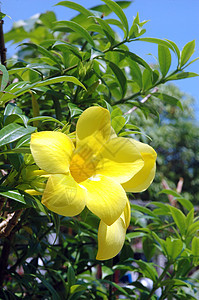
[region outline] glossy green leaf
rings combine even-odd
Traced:
[[[193,54],[195,50],[195,40],[188,42],[183,48],[181,54],[180,63],[180,67],[184,66],[186,63],[190,58]]]
[[[165,77],[168,72],[171,65],[171,56],[169,48],[164,46],[158,45],[158,57],[160,69],[163,77]]]
[[[7,85],[9,80],[9,75],[7,70],[5,66],[1,64],[0,65],[0,91],[3,91]]]
[[[179,99],[178,99],[174,97],[163,93],[162,93],[157,92],[153,93],[153,96],[157,97],[157,98],[162,100],[171,105],[177,106],[183,110],[183,107]],[[174,191],[169,190],[171,193]],[[163,192],[167,193],[168,190],[166,191]]]
[[[171,214],[174,220],[174,221],[179,229],[182,235],[184,235],[186,230],[186,218],[184,214],[178,209],[176,207],[170,206],[170,208]]]
[[[0,130],[0,146],[2,146],[17,140],[23,136],[29,134],[33,133],[36,129],[35,127],[27,126],[27,128],[23,128],[25,127],[19,125],[16,123],[12,123],[4,127]]]
[[[0,195],[4,197],[6,197],[10,199],[12,199],[16,201],[21,203],[26,204],[26,202],[24,198],[24,195],[23,195],[17,190],[1,191],[0,189]]]
[[[86,29],[85,29],[80,25],[72,21],[57,21],[59,22],[55,22],[54,31],[59,31],[60,29],[69,28],[76,32],[77,33],[79,33],[83,39],[84,38],[90,45],[91,43],[91,46],[95,47],[95,46],[94,42],[92,38]]]
[[[117,15],[121,22],[123,24],[126,31],[126,36],[128,36],[128,22],[126,16],[120,6],[115,2],[111,0],[103,0],[103,2],[105,2],[113,12]]]

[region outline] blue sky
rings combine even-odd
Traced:
[[[158,0],[134,0],[130,7],[125,10],[130,26],[138,11],[141,20],[150,20],[145,26],[147,31],[144,36],[149,37],[166,38],[175,42],[181,50],[186,43],[194,39],[196,40],[196,51],[193,56],[193,58],[199,57],[199,0],[166,0],[162,1]],[[52,10],[56,13],[58,20],[68,20],[76,14],[73,10],[60,6],[52,6],[60,1],[57,0],[3,0],[1,6],[1,11],[12,17],[10,19],[6,17],[4,27],[5,32],[10,30],[14,22],[23,19],[29,19],[33,14],[44,12],[48,10]],[[191,95],[195,98],[196,102],[195,108],[197,119],[199,119],[199,77],[181,80],[174,82],[181,90]],[[143,58],[149,63],[156,63],[155,58],[147,54],[151,53],[156,56],[157,54],[157,45],[151,44],[144,42],[135,42],[128,45],[131,50]],[[103,3],[99,0],[72,0],[88,8]],[[199,61],[198,61],[188,67],[187,71],[199,73]],[[8,56],[12,54],[13,48],[8,49]],[[175,64],[175,56],[174,59]]]

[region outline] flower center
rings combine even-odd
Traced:
[[[70,172],[72,176],[77,183],[79,183],[87,179],[95,174],[96,166],[97,166],[97,162],[92,156],[90,152],[90,154],[85,156],[80,153],[75,153],[72,158],[71,162],[70,163]]]

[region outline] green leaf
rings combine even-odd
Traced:
[[[107,15],[111,14],[112,11],[110,7],[106,5],[98,5],[91,8],[91,10],[92,10],[103,13],[104,15],[105,16],[109,16]],[[128,6],[133,2],[131,1],[123,1],[119,0],[121,1],[114,1],[123,9],[130,7]]]
[[[148,262],[149,261],[150,261],[154,254],[155,254],[156,248],[156,247],[153,240],[148,236],[144,236],[146,237],[143,237],[142,242],[144,254]]]
[[[1,12],[0,13],[0,20],[1,20],[7,15]]]
[[[189,211],[193,209],[194,206],[193,205],[189,200],[181,197],[180,198],[176,198],[177,201],[184,207]]]
[[[94,47],[96,47],[95,46],[94,42],[92,38],[86,29],[85,29],[80,25],[72,21],[57,21],[59,22],[55,22],[54,31],[59,31],[61,29],[69,28],[78,33],[90,44]]]
[[[42,14],[41,14],[39,18],[46,27],[52,29],[53,25],[53,22],[57,21],[56,20],[56,16],[54,12],[52,11],[48,11],[46,12]]]
[[[130,59],[128,59],[130,67],[133,80],[139,85],[140,89],[142,88],[142,73],[140,69],[140,68],[136,62]]]
[[[7,125],[0,130],[0,146],[2,146],[17,140],[23,136],[29,134],[33,133],[36,129],[36,127],[27,126],[27,128],[23,128],[25,127],[19,125],[16,123],[12,123],[8,125]]]
[[[167,237],[165,243],[165,248],[168,255],[169,259],[176,259],[181,253],[183,249],[183,242],[179,239],[175,239],[171,237]]]
[[[195,236],[192,241],[192,253],[194,257],[195,255],[194,262],[195,266],[198,266],[199,256],[199,237],[197,237]]]
[[[17,190],[1,191],[0,189],[0,195],[4,197],[6,197],[10,199],[14,200],[21,203],[26,204],[26,202],[24,198],[24,195],[23,195]]]
[[[68,103],[69,111],[70,109],[71,119],[73,116],[80,115],[82,113],[82,109],[81,109],[76,105],[72,103]]]
[[[117,15],[121,22],[123,24],[126,31],[126,36],[128,36],[128,30],[129,30],[128,26],[128,22],[126,16],[120,6],[115,2],[111,0],[103,0],[103,2],[105,2],[113,12]]]
[[[175,51],[172,45],[166,40],[156,38],[146,37],[144,38],[137,38],[133,41],[141,41],[153,43],[164,46],[171,49],[174,53]]]
[[[111,122],[111,124],[117,135],[120,131],[121,131],[124,126],[126,122],[125,118],[121,116],[117,116],[113,118]]]
[[[56,41],[54,45],[53,44],[52,48],[57,48],[62,51],[64,52],[68,51],[66,52],[70,52],[72,53],[80,59],[82,59],[81,55],[77,47],[74,46],[66,42],[62,41]]]
[[[136,62],[141,65],[147,69],[151,72],[152,72],[152,71],[149,65],[140,57],[134,53],[130,52],[131,51],[127,51],[120,49],[116,49],[112,52],[119,52],[123,54],[124,54],[125,57],[128,57],[132,60]]]
[[[139,266],[140,267],[140,271],[145,277],[150,278],[153,282],[157,282],[156,281],[158,277],[158,275],[156,269],[154,268],[152,263],[145,262],[141,260],[136,260],[136,262]]]
[[[73,83],[82,87],[86,90],[85,86],[75,77],[71,76],[58,76],[60,77],[56,77],[48,79],[31,84],[24,85],[26,86],[24,87],[19,89],[13,94],[18,97],[19,96],[23,94],[29,90],[37,87],[41,87],[44,86],[58,83],[63,82],[69,82]]]
[[[178,209],[175,207],[171,206],[169,207],[173,218],[182,235],[184,235],[186,230],[186,218],[184,214]]]
[[[7,85],[9,80],[9,75],[7,70],[5,66],[0,64],[0,91],[3,91]]]
[[[46,116],[37,116],[39,117],[35,117],[28,120],[28,123],[31,123],[35,121],[51,122],[54,122],[60,124],[62,126],[66,125],[65,124],[56,119],[52,117]]]
[[[189,226],[189,227],[187,231],[187,236],[190,236],[194,234],[198,231],[199,227],[199,221],[197,221],[195,222]]]
[[[187,229],[192,223],[193,225],[194,217],[194,206],[190,211],[186,217],[186,225]]]
[[[115,75],[117,80],[120,87],[121,93],[123,98],[126,92],[127,86],[127,81],[126,77],[121,69],[114,63],[110,61],[108,61],[109,65],[111,69]]]
[[[59,59],[48,50],[41,46],[37,44],[31,43],[23,43],[18,46],[27,45],[25,46],[31,47],[35,49],[40,53],[49,58],[54,62],[57,64],[61,67],[59,60]]]
[[[109,26],[107,22],[100,18],[96,18],[95,16],[95,19],[100,25],[104,32],[104,33],[107,37],[107,38],[111,43],[112,44],[114,43],[115,39],[115,34],[111,27]]]
[[[178,58],[178,64],[180,60],[180,51],[176,44],[172,41],[171,40],[165,39],[167,41],[171,44]]]
[[[171,63],[171,55],[169,50],[168,47],[163,46],[159,45],[158,46],[158,58],[161,72],[163,77],[165,77],[169,70]]]
[[[84,7],[79,4],[75,3],[71,1],[60,1],[62,2],[58,2],[57,4],[54,5],[56,6],[64,6],[80,12],[82,14],[88,17],[88,16],[92,16],[93,14],[92,12],[88,10]]]
[[[179,72],[179,73],[172,75],[166,78],[167,81],[174,80],[176,80],[188,78],[195,77],[199,76],[199,74],[192,72]]]
[[[73,286],[76,282],[76,279],[74,270],[71,264],[69,264],[67,274],[67,278],[69,287]]]
[[[193,54],[195,50],[195,40],[189,42],[183,47],[180,60],[180,67],[184,66],[186,63],[190,58]]]
[[[178,106],[183,112],[183,107],[179,99],[178,99],[174,97],[163,93],[162,93],[157,92],[153,93],[153,96],[157,97],[157,98],[162,100],[171,105]]]
[[[145,91],[149,90],[151,88],[152,84],[152,78],[151,74],[152,75],[150,71],[147,69],[146,68],[143,72],[142,79],[142,90]]]

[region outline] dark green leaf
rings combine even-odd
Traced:
[[[141,65],[147,69],[151,72],[152,72],[151,68],[150,67],[142,58],[135,54],[129,51],[127,51],[120,49],[116,49],[112,52],[119,52],[123,54],[124,54],[125,57],[128,57],[132,60],[136,62]]]
[[[12,199],[16,201],[21,203],[26,204],[26,202],[24,198],[24,194],[23,196],[18,190],[2,191],[0,189],[0,195],[4,197],[6,197],[10,199]]]
[[[165,77],[169,70],[171,63],[171,55],[169,49],[169,48],[164,46],[158,45],[158,58],[161,72],[163,77]]]
[[[105,16],[109,16],[107,15],[111,14],[112,10],[108,5],[98,5],[96,6],[91,8],[91,10],[97,11],[102,13]],[[130,7],[128,6],[133,2],[131,1],[114,1],[123,9]]]
[[[193,54],[195,50],[195,40],[189,42],[183,47],[180,60],[180,67],[184,66],[186,63],[190,58]]]
[[[73,286],[76,282],[76,279],[74,270],[72,266],[72,265],[69,264],[67,274],[67,278],[69,287]]]

